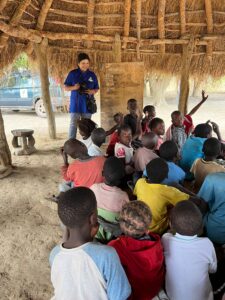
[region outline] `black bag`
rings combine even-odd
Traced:
[[[87,95],[86,100],[86,104],[88,112],[91,112],[89,113],[93,114],[97,112],[97,108],[96,101],[93,95]]]

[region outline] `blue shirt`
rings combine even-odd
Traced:
[[[204,223],[206,231],[207,237],[215,243],[221,244],[225,244],[225,173],[211,173],[206,177],[202,186],[198,194],[198,196],[204,199],[207,203],[209,207],[209,213],[208,211],[204,218]]]
[[[164,184],[169,185],[175,182],[176,183],[180,183],[185,179],[185,175],[186,175],[184,171],[178,166],[173,162],[167,162],[169,170],[168,174],[168,178],[164,179],[165,180],[161,183]],[[147,175],[146,168],[143,173],[143,175],[147,177]]]
[[[188,138],[183,146],[181,153],[181,157],[180,164],[181,168],[186,172],[189,172],[195,160],[199,158],[203,158],[204,155],[202,151],[204,142],[205,142],[206,138],[204,138],[196,137],[192,135],[192,136]]]
[[[85,83],[87,89],[99,89],[98,81],[96,76],[94,72],[93,72],[88,69],[87,71],[83,72],[78,68],[69,72],[69,73],[64,83],[67,86],[73,86],[77,84]],[[76,113],[74,112],[81,113],[91,113],[87,110],[86,103],[86,99],[87,95],[83,94],[80,94],[78,90],[73,90],[71,91],[70,102],[70,106],[69,111],[72,113]]]

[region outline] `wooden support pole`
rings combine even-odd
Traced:
[[[121,42],[120,35],[118,34],[116,34],[115,37],[114,50],[113,48],[114,52],[114,62],[116,63],[120,63],[122,61],[121,54]]]
[[[165,16],[166,0],[159,0],[158,9],[158,35],[159,39],[165,39]],[[160,53],[165,54],[165,44],[161,44],[163,45],[160,45]]]
[[[128,37],[129,36],[130,26],[131,7],[131,0],[125,0],[124,7],[124,37]],[[123,43],[123,48],[126,49],[127,43],[125,43],[127,42]]]
[[[191,63],[192,55],[195,43],[193,38],[192,38],[187,46],[183,46],[183,51],[182,60],[181,73],[180,88],[179,107],[178,109],[185,115],[187,112],[187,108],[189,93],[189,76]]]
[[[95,4],[95,0],[89,0],[88,4],[87,21],[87,33],[89,34],[93,34],[94,30],[94,14]],[[93,41],[88,41],[87,44],[87,48],[91,49],[93,45]]]
[[[186,32],[186,16],[185,12],[186,8],[186,0],[180,0],[180,30],[181,36],[185,34]]]
[[[141,2],[140,0],[136,0],[136,15],[137,37],[137,42],[138,40],[136,49],[137,51],[137,60],[140,60],[141,56],[140,58],[140,53],[141,37],[141,9],[142,5],[141,7]]]
[[[213,18],[212,5],[211,0],[205,0],[205,8],[206,16],[207,30],[208,34],[212,34],[213,32]],[[212,41],[209,41],[207,46],[206,48],[207,56],[208,56],[210,61],[212,61],[213,45]]]
[[[11,174],[12,172],[12,166],[11,153],[8,145],[7,140],[5,135],[4,124],[1,111],[0,109],[0,179],[5,177]]]
[[[54,114],[52,110],[51,100],[50,96],[49,85],[48,64],[47,60],[47,56],[48,40],[44,39],[41,44],[35,44],[34,46],[35,54],[36,54],[39,66],[40,73],[41,85],[43,101],[47,116],[48,124],[49,135],[51,139],[55,139],[56,137],[56,128]]]

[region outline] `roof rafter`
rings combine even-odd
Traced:
[[[89,34],[93,34],[94,30],[94,16],[95,4],[95,0],[89,0],[88,4],[87,17],[87,33]],[[92,48],[93,44],[93,42],[91,41],[89,42],[87,42],[87,48]]]
[[[125,0],[124,7],[124,34],[123,32],[124,37],[128,37],[129,36],[130,28],[131,9],[131,0]],[[122,48],[126,49],[126,43],[124,43],[122,47]]]
[[[158,11],[158,35],[159,39],[165,39],[165,16],[166,0],[159,0]],[[165,44],[162,44],[160,47],[160,53],[165,54]]]
[[[214,33],[213,32],[213,18],[212,5],[211,0],[205,0],[205,11],[206,15],[207,31],[210,34]],[[213,46],[212,42],[210,40],[206,48],[207,54],[207,55],[211,61],[212,60]]]
[[[186,0],[180,0],[180,30],[181,36],[185,34],[186,32],[186,16],[185,12],[186,8]]]
[[[137,48],[137,59],[140,60],[140,54],[141,38],[141,14],[142,2],[140,0],[136,0],[136,16],[137,32],[137,39],[138,41],[137,46],[136,50]]]

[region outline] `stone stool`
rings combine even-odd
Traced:
[[[33,136],[34,131],[33,130],[23,129],[17,129],[11,131],[13,135],[13,138],[12,143],[14,150],[14,154],[19,156],[22,155],[29,155],[37,150],[36,149],[34,146],[35,144],[35,140]]]

